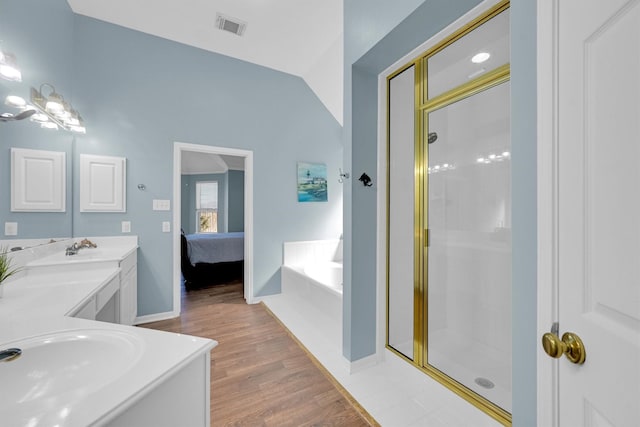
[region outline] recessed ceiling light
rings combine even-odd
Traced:
[[[480,52],[473,56],[471,60],[472,62],[477,64],[482,63],[486,61],[490,58],[491,55],[487,52]]]

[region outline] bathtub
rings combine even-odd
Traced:
[[[314,322],[314,326],[323,330],[323,335],[334,337],[339,341],[342,335],[342,306],[343,288],[342,240],[324,240],[320,241],[294,242],[285,242],[283,264],[281,268],[281,293],[295,299],[297,308]]]
[[[304,266],[302,270],[305,275],[319,286],[324,286],[329,288],[331,292],[335,291],[341,296],[343,292],[343,265],[341,262],[331,261],[322,262],[312,263]]]

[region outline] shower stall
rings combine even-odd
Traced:
[[[432,48],[387,77],[388,180],[387,197],[387,348],[404,358],[504,424],[511,424],[511,175],[509,32],[509,2],[501,1],[481,16],[435,44]]]

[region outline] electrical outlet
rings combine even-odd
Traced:
[[[170,222],[169,221],[166,221],[162,222],[162,231],[166,233],[170,232],[171,230]]]
[[[5,222],[5,230],[4,234],[7,236],[16,236],[18,233],[18,223],[16,222]]]
[[[121,225],[122,229],[122,233],[130,233],[131,231],[131,222],[129,221],[122,221]]]

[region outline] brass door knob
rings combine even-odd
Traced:
[[[558,358],[565,354],[572,363],[579,364],[583,364],[586,359],[586,352],[582,341],[576,334],[569,332],[563,333],[562,340],[555,333],[545,333],[542,338],[542,345],[546,353],[553,358]]]

